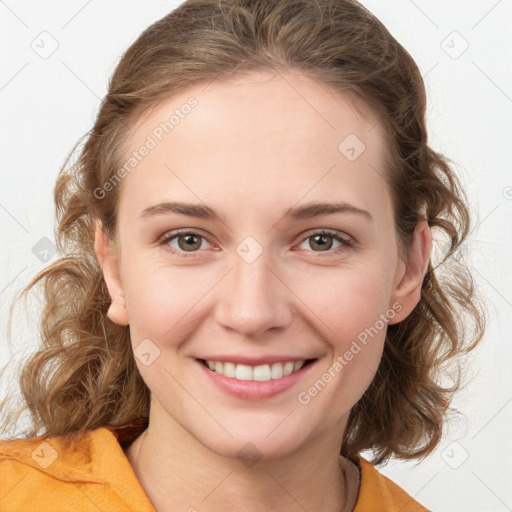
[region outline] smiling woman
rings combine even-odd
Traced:
[[[405,459],[423,458],[438,446],[447,409],[460,381],[443,388],[445,366],[476,346],[482,334],[483,322],[467,268],[452,255],[468,234],[469,218],[462,191],[447,161],[427,145],[424,84],[414,61],[379,21],[355,1],[343,0],[190,0],[148,28],[123,55],[77,163],[63,168],[55,189],[62,257],[35,277],[23,293],[42,282],[46,301],[42,316],[43,345],[24,366],[19,383],[34,425],[27,438],[0,442],[0,473],[9,493],[2,501],[2,510],[93,510],[156,510],[160,511],[200,510],[418,511],[426,509],[373,467],[393,457]],[[443,233],[445,253],[436,261],[432,247]],[[42,485],[48,501],[32,501]],[[360,455],[363,449],[374,452],[371,463]],[[34,476],[16,485],[28,467]]]

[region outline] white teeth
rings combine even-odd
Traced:
[[[283,363],[278,362],[271,365],[267,364],[261,365],[254,367],[247,365],[228,362],[211,361],[207,360],[206,362],[209,369],[229,378],[234,378],[238,380],[253,381],[268,381],[282,378],[301,369],[307,360],[298,361],[294,362],[290,361]]]
[[[254,368],[253,371],[253,380],[258,381],[267,381],[271,380],[271,370],[269,364],[264,364],[266,365],[261,365]]]
[[[235,378],[239,380],[253,380],[253,371],[251,367],[251,366],[241,364],[237,364],[239,365],[236,365],[235,374]],[[219,372],[217,373],[222,373],[222,370]]]
[[[225,362],[227,363],[223,363],[223,370],[220,372],[225,376],[231,378],[236,378],[236,366],[235,364],[230,362]]]
[[[305,363],[305,361],[298,361],[294,363],[293,371],[296,371],[300,369]]]
[[[286,362],[283,368],[283,372],[284,376],[290,375],[293,371],[294,367],[294,363],[292,362]]]
[[[275,363],[272,365],[271,374],[271,378],[274,379],[278,379],[283,377],[283,365],[280,363]]]

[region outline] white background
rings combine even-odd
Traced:
[[[471,382],[452,404],[465,415],[462,419],[449,424],[440,447],[422,463],[393,461],[380,469],[428,508],[437,511],[504,511],[512,509],[512,437],[509,432],[512,418],[512,390],[509,366],[511,361],[512,273],[510,268],[512,191],[511,159],[512,123],[512,0],[451,1],[443,0],[366,0],[362,3],[372,11],[416,60],[424,76],[429,96],[428,120],[431,145],[456,162],[469,195],[476,228],[468,244],[476,278],[488,307],[488,329],[484,340],[472,357],[468,371]],[[106,94],[107,82],[120,56],[142,31],[181,2],[72,0],[68,2],[0,0],[0,43],[2,47],[0,71],[1,124],[0,129],[1,172],[0,203],[1,241],[0,312],[1,316],[0,367],[10,360],[12,365],[37,347],[37,306],[33,305],[32,323],[17,315],[11,339],[7,338],[7,317],[13,294],[58,254],[43,262],[34,253],[50,250],[54,232],[53,189],[59,168],[76,141],[91,128],[102,97]],[[11,369],[3,376],[2,393],[16,389],[15,372]],[[49,57],[43,53],[57,47]]]

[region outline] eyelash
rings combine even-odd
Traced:
[[[330,249],[327,251],[310,251],[323,256],[337,254],[348,247],[352,247],[354,244],[354,240],[348,237],[344,237],[335,231],[324,229],[310,233],[301,240],[299,245],[305,241],[316,236],[325,235],[343,244],[342,246],[335,249],[334,250]],[[207,241],[206,237],[196,232],[188,230],[175,230],[164,234],[158,239],[158,243],[163,246],[167,244],[172,240],[182,235],[192,235]],[[163,249],[184,257],[198,257],[199,250],[188,253],[185,251],[177,250],[168,246]]]

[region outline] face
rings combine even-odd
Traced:
[[[371,113],[362,114],[348,97],[336,95],[314,81],[288,73],[281,76],[257,72],[241,78],[195,86],[162,103],[134,126],[125,144],[126,162],[137,152],[137,164],[121,181],[117,237],[118,253],[106,249],[97,230],[96,248],[113,302],[111,313],[117,323],[129,325],[137,366],[152,395],[151,419],[192,438],[212,451],[233,457],[249,441],[265,456],[282,456],[319,439],[341,440],[348,413],[372,381],[382,355],[386,324],[401,321],[416,305],[429,251],[426,228],[415,235],[417,258],[400,259],[390,191],[384,179],[384,135]]]

